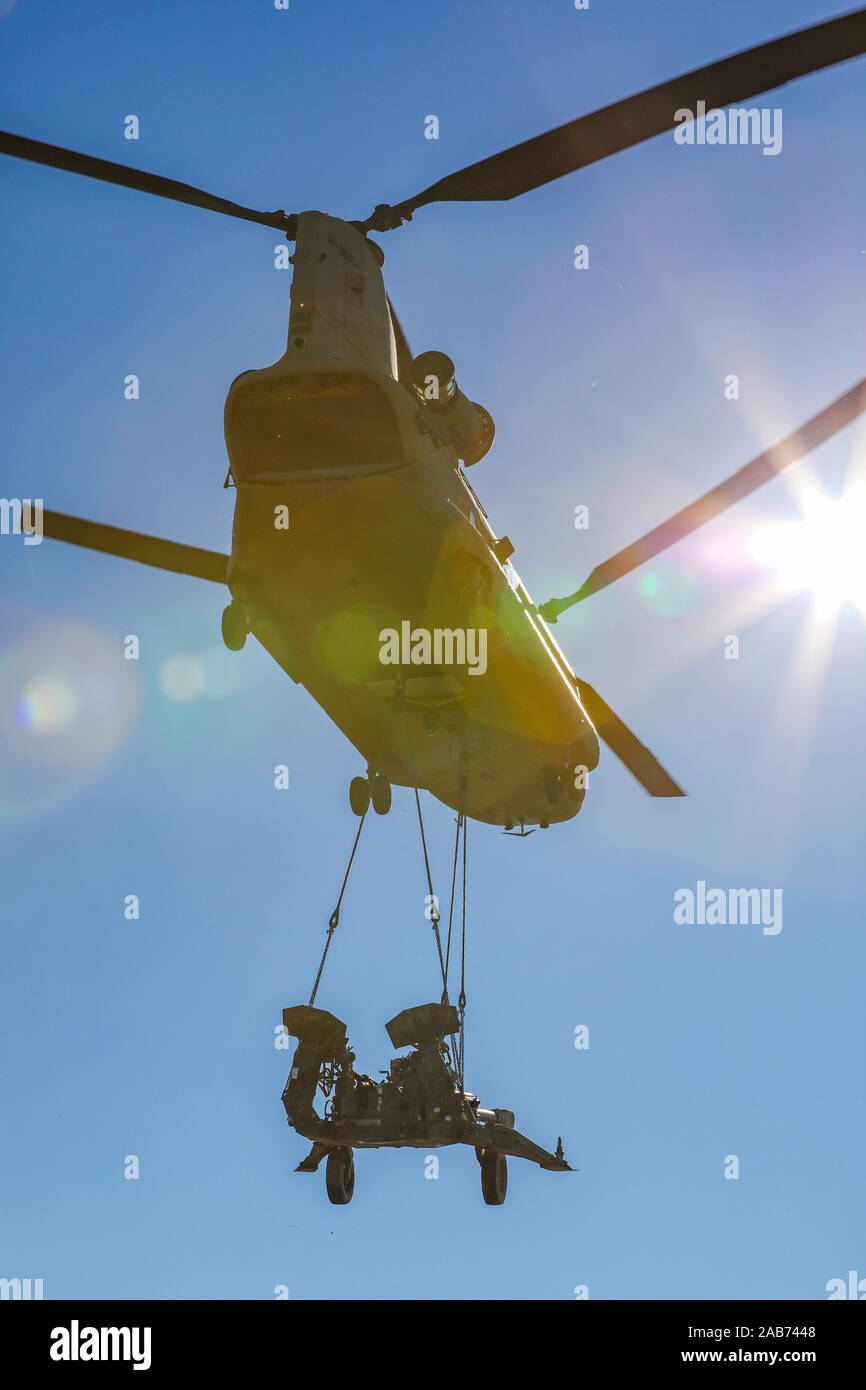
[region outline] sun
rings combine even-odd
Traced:
[[[848,600],[866,612],[866,486],[859,483],[848,488],[841,498],[831,499],[815,489],[805,490],[800,498],[803,520],[765,525],[754,534],[750,550],[757,561],[774,568],[781,586],[790,591],[810,589],[817,608],[824,614],[834,613]]]

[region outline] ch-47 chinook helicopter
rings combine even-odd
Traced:
[[[296,244],[287,350],[273,366],[242,373],[230,387],[225,412],[225,437],[237,498],[230,556],[51,512],[43,516],[46,536],[229,586],[231,600],[223,615],[223,640],[237,650],[251,631],[295,682],[301,683],[354,744],[368,768],[349,788],[354,812],[388,811],[392,784],[421,787],[466,817],[512,829],[568,820],[581,808],[587,772],[597,765],[600,736],[653,796],[682,796],[680,787],[591,687],[576,676],[548,628],[561,611],[658,553],[775,475],[850,421],[866,406],[864,381],[731,478],[596,570],[571,598],[535,606],[508,558],[514,548],[506,536],[497,537],[462,468],[480,461],[493,442],[493,420],[458,389],[451,360],[439,351],[414,358],[385,291],[382,250],[368,235],[396,229],[422,207],[438,202],[507,200],[674,127],[687,111],[725,107],[865,52],[866,10],[860,10],[750,49],[630,97],[463,169],[394,207],[380,204],[365,221],[347,221],[319,212],[258,212],[178,182],[19,136],[0,133],[0,152],[280,229]],[[466,643],[483,637],[484,660],[470,664]],[[384,635],[394,648],[386,661]]]

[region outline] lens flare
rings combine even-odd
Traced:
[[[826,615],[835,612],[847,600],[866,611],[866,487],[859,484],[851,487],[840,499],[830,499],[815,490],[804,492],[801,501],[803,519],[795,522],[770,524],[759,529],[752,538],[750,549],[754,559],[776,571],[780,584],[789,591],[810,589],[817,609]]]
[[[73,725],[80,711],[80,695],[71,681],[62,673],[48,671],[27,682],[23,687],[13,706],[15,719],[21,728],[44,734],[64,729]]]
[[[201,662],[195,657],[180,654],[172,657],[165,661],[159,672],[159,684],[162,691],[169,699],[181,703],[186,703],[194,700],[205,692],[206,676]]]
[[[692,604],[696,593],[696,579],[693,571],[671,561],[659,561],[641,575],[637,582],[638,591],[645,608],[656,617],[667,618],[676,617],[685,612]]]
[[[212,646],[198,652],[177,654],[165,660],[159,668],[158,681],[161,692],[173,703],[185,704],[203,698],[218,700],[231,696],[239,687],[241,667],[235,654],[229,652],[223,647]]]
[[[45,628],[6,650],[0,659],[0,821],[25,820],[63,803],[92,782],[125,741],[132,726],[139,703],[134,663],[125,660],[120,643],[87,628],[63,625]]]

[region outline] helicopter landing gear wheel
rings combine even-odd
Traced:
[[[374,811],[380,815],[387,814],[391,806],[391,786],[388,780],[378,773],[372,780],[371,797]]]
[[[505,1154],[488,1151],[480,1158],[482,1191],[484,1202],[489,1205],[501,1205],[505,1200],[507,1189],[507,1160]]]
[[[357,776],[351,780],[349,790],[350,805],[353,812],[356,816],[361,817],[366,813],[370,802],[371,792],[370,783],[366,777]]]
[[[585,797],[588,785],[589,768],[582,761],[582,757],[586,755],[577,747],[570,746],[567,751],[564,775],[564,782],[566,795],[571,804],[580,809]]]
[[[546,798],[550,804],[555,804],[561,799],[563,788],[563,780],[561,772],[555,766],[546,766],[543,771],[544,786]]]
[[[329,1151],[326,1167],[326,1187],[328,1198],[332,1204],[342,1205],[350,1202],[353,1194],[355,1177],[353,1152],[351,1148],[341,1147]]]
[[[566,779],[566,791],[568,799],[571,803],[579,809],[581,806],[585,797],[586,791],[585,787],[575,785],[575,778],[567,774]]]
[[[242,605],[232,601],[223,611],[221,623],[222,636],[225,646],[232,651],[240,651],[244,646],[249,628],[247,615]]]

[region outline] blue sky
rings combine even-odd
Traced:
[[[513,1161],[506,1205],[485,1208],[471,1151],[441,1150],[439,1180],[425,1180],[423,1151],[359,1155],[353,1204],[331,1208],[321,1179],[292,1173],[305,1150],[279,1104],[289,1057],[272,1042],[282,1006],[307,998],[355,825],[345,790],[361,761],[336,728],[253,642],[239,655],[221,651],[219,588],[63,546],[0,537],[0,812],[3,906],[0,1277],[43,1277],[46,1297],[270,1298],[284,1284],[293,1298],[572,1298],[579,1284],[594,1298],[824,1298],[826,1281],[866,1267],[863,1239],[863,618],[851,604],[821,624],[809,594],[777,594],[748,549],[755,526],[799,514],[792,473],[668,554],[561,619],[555,633],[571,659],[691,793],[684,801],[654,801],[604,753],[579,819],[522,841],[471,825],[467,1084],[545,1145],[560,1135],[577,1173],[559,1176]],[[717,482],[840,394],[863,372],[865,94],[862,61],[805,79],[763,100],[783,109],[784,149],[679,147],[666,135],[510,203],[431,207],[385,239],[387,285],[415,350],[446,349],[468,394],[493,412],[497,443],[470,478],[536,600],[573,590],[593,566]],[[363,217],[473,160],[689,68],[837,13],[821,0],[647,4],[440,5],[269,3],[5,3],[0,31],[2,128],[162,173],[255,206]],[[224,551],[231,535],[221,408],[232,378],[283,353],[290,281],[274,268],[272,231],[3,158],[1,401],[6,439],[1,492],[95,519]],[[346,1021],[363,1070],[388,1066],[387,1018],[437,992],[412,796],[398,790],[390,816],[369,822],[318,1001]],[[672,895],[702,879],[712,886],[782,888],[784,928],[676,926]],[[796,472],[836,497],[863,455],[863,426],[839,434]],[[444,896],[453,817],[424,799],[436,881]],[[206,677],[197,699],[170,699],[166,662],[194,659]],[[140,141],[122,139],[126,114],[140,116]],[[141,638],[137,664],[120,655],[128,633]],[[123,400],[126,374],[140,376],[141,400]],[[290,790],[273,789],[275,764],[289,765]],[[140,920],[124,920],[125,895],[140,895]],[[590,245],[590,270],[573,269],[577,243]],[[590,529],[574,530],[575,505],[590,506]],[[440,117],[440,140],[423,139],[427,114]],[[724,660],[727,635],[740,636],[740,660]],[[724,399],[727,374],[739,375],[740,400]],[[122,1176],[127,1154],[139,1156],[139,1181]],[[726,1155],[739,1157],[740,1179],[724,1180]],[[578,1024],[590,1028],[589,1050],[572,1046]]]

